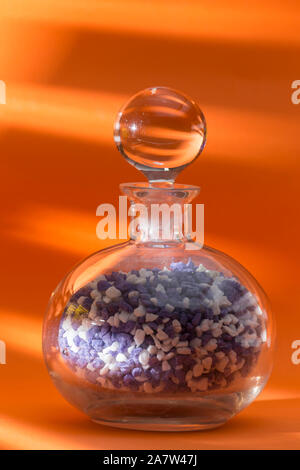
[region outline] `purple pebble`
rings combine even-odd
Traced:
[[[97,352],[101,352],[103,348],[104,344],[104,341],[100,339],[95,339],[97,340],[92,340],[91,343],[92,346]]]
[[[98,282],[97,287],[100,292],[103,291],[104,291],[110,287],[111,287],[111,284],[108,282],[104,280],[102,280]]]
[[[224,294],[228,299],[231,303],[235,302],[238,300],[245,294],[246,290],[241,284],[233,279],[226,279],[220,284],[220,288],[224,293]]]
[[[132,373],[131,371],[133,377],[137,377],[141,375],[143,373],[143,369],[140,367],[136,367],[132,369]]]
[[[202,317],[201,313],[196,313],[193,318],[192,321],[193,326],[195,326],[199,325],[199,324],[201,321]]]

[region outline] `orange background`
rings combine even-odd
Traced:
[[[300,107],[291,103],[291,83],[300,77],[299,1],[276,1],[116,0],[0,0],[0,78],[7,84],[7,105],[0,105],[1,177],[1,287],[0,338],[7,343],[7,365],[0,365],[0,447],[7,449],[168,449],[275,448],[300,448],[300,367],[291,363],[291,343],[300,337],[299,296],[299,197]],[[205,242],[228,253],[247,267],[264,287],[272,302],[278,333],[274,372],[265,390],[253,404],[225,426],[215,431],[172,434],[121,431],[96,425],[64,401],[51,383],[41,356],[41,327],[43,315],[51,290],[79,259],[107,245],[96,238],[96,207],[102,203],[117,203],[119,182],[138,181],[143,178],[118,153],[113,143],[112,129],[115,113],[132,94],[146,87],[155,85],[172,86],[193,97],[202,107],[208,121],[208,141],[204,154],[179,177],[178,182],[201,185],[202,191],[197,201],[205,204]]]

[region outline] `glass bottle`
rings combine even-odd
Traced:
[[[61,282],[51,296],[44,323],[43,344],[45,360],[53,382],[66,399],[96,422],[117,427],[150,430],[174,431],[207,429],[220,426],[252,402],[261,391],[268,380],[272,365],[273,325],[268,301],[261,287],[246,269],[228,255],[192,240],[186,210],[199,191],[198,187],[173,183],[179,172],[200,154],[205,144],[206,128],[204,116],[196,104],[184,95],[167,87],[145,89],[133,97],[119,113],[115,125],[114,136],[118,148],[127,160],[147,176],[149,183],[121,183],[121,192],[129,198],[132,218],[130,241],[96,252],[76,266]]]

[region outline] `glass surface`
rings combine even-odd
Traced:
[[[208,247],[202,247],[192,240],[189,233],[182,233],[174,215],[166,222],[163,218],[153,222],[148,209],[139,223],[139,229],[128,242],[95,253],[75,267],[61,282],[52,295],[46,314],[43,331],[43,350],[49,372],[56,386],[67,400],[98,423],[136,429],[176,431],[214,428],[221,425],[251,403],[264,387],[272,368],[273,324],[268,301],[262,289],[248,271],[226,254]],[[197,105],[180,93],[168,88],[149,88],[134,96],[119,114],[115,126],[115,140],[119,149],[128,160],[147,175],[149,183],[121,184],[121,191],[130,198],[131,208],[142,206],[148,208],[161,204],[170,209],[177,206],[184,221],[184,207],[199,193],[199,187],[172,184],[178,172],[199,155],[205,143],[206,131],[205,119]],[[169,229],[167,238],[162,236],[167,225]]]
[[[96,253],[81,263],[59,284],[50,301],[44,326],[44,354],[52,379],[65,398],[97,422],[120,427],[151,430],[183,430],[206,429],[221,425],[249,404],[262,390],[271,372],[273,335],[271,314],[266,296],[254,278],[237,262],[223,253],[208,247],[200,248],[190,240],[174,237],[169,241],[151,240],[151,229],[147,235]],[[135,201],[156,200],[157,194],[170,204],[180,201],[182,206],[196,194],[196,188],[180,185],[172,189],[155,187],[130,184],[122,186],[123,192]]]
[[[205,144],[206,134],[206,123],[203,113],[195,102],[178,91],[164,87],[156,87],[146,89],[136,95],[122,108],[117,117],[114,128],[114,138],[118,148],[131,164],[142,170],[151,181],[160,180],[174,180],[179,171],[194,160],[201,152]]]

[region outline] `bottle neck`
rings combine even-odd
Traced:
[[[131,238],[135,243],[162,248],[182,244],[191,239],[192,221],[192,209],[190,203],[199,192],[200,188],[184,185],[177,184],[159,183],[152,185],[140,183],[128,183],[120,186],[123,193],[129,197],[130,203],[130,207],[129,214],[131,218],[129,231]]]

